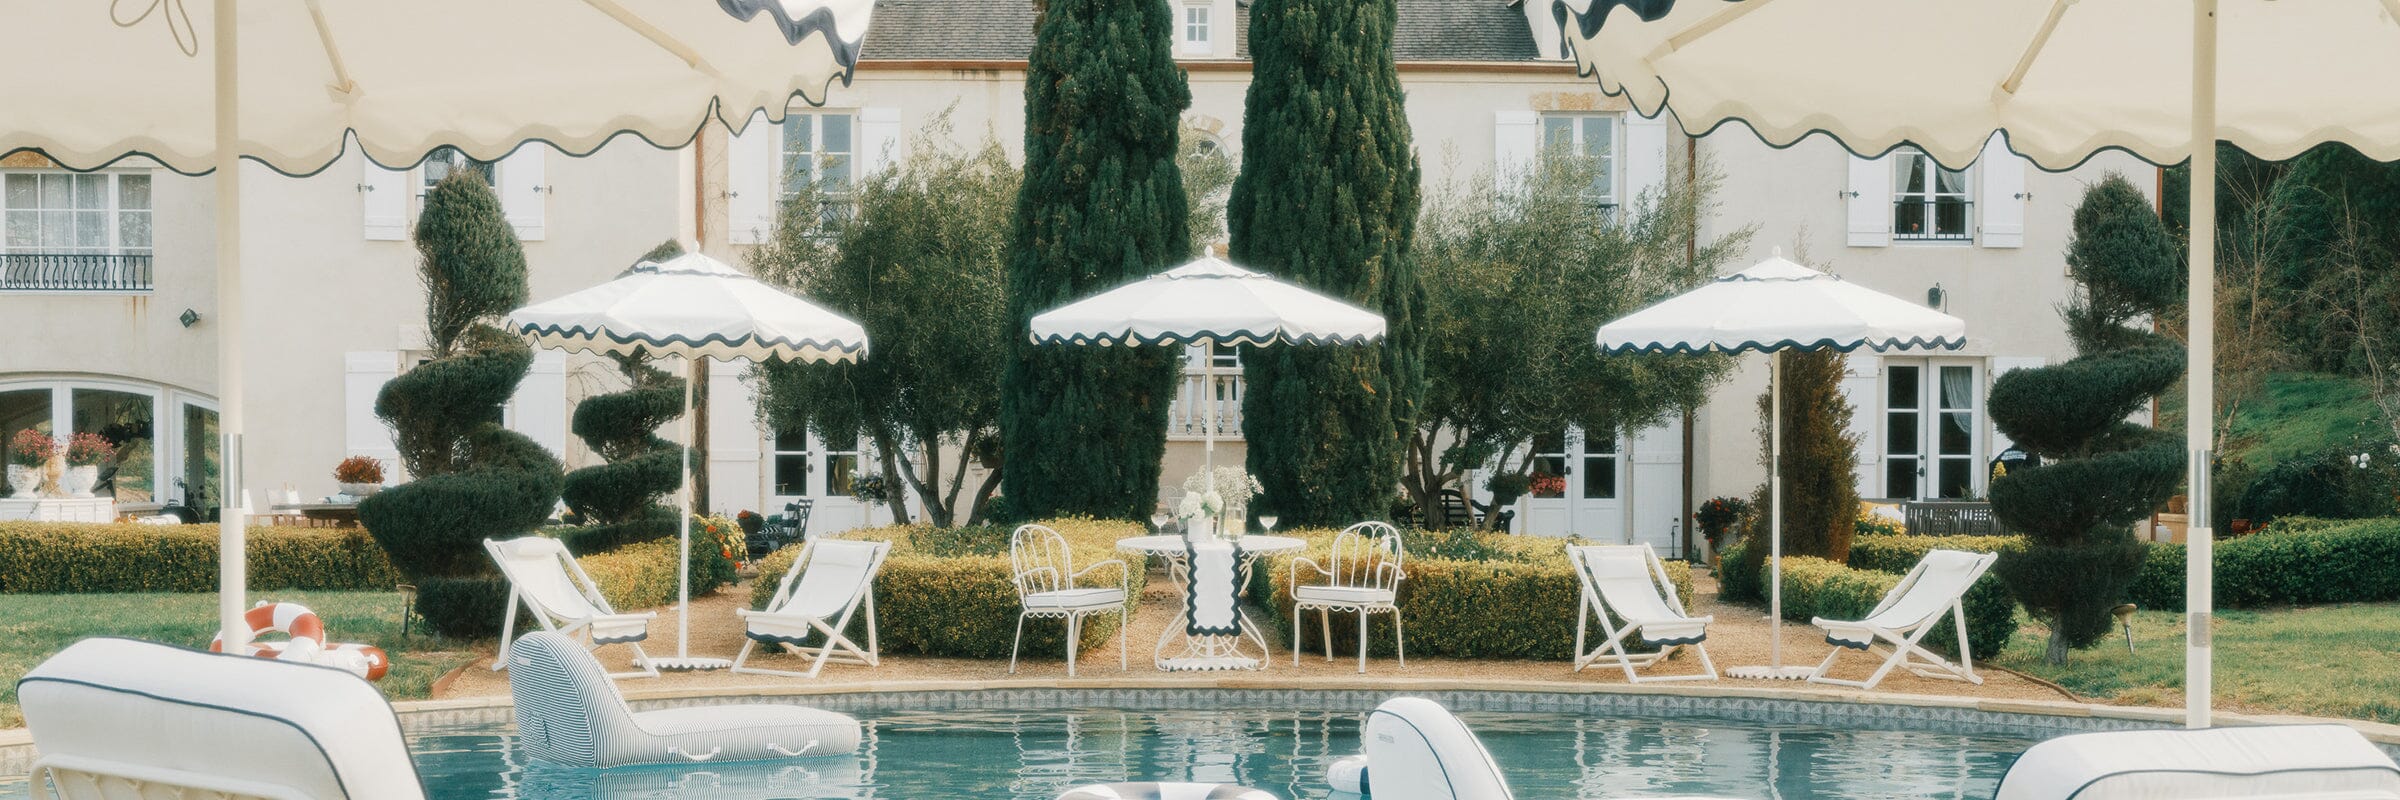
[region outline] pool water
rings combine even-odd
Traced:
[[[1049,800],[1071,786],[1131,780],[1171,780],[1240,783],[1292,799],[1336,797],[1322,779],[1327,762],[1357,752],[1361,714],[1240,710],[1162,711],[1090,710],[882,712],[861,715],[869,735],[856,756],[582,771],[528,762],[514,754],[511,726],[439,729],[411,735],[411,746],[430,799],[515,798],[526,800],[767,800],[771,798],[888,798],[896,800],[1015,798]],[[1984,798],[2028,741],[2006,738],[1774,725],[1693,718],[1597,718],[1535,713],[1461,713],[1490,751],[1522,800],[1614,798],[1685,794],[1756,798]],[[24,797],[27,786],[22,780],[0,786],[0,797]]]

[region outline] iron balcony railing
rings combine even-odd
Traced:
[[[127,292],[148,291],[153,288],[153,257],[148,254],[8,253],[0,253],[0,291],[68,291]]]
[[[1930,199],[1919,195],[1900,197],[1894,201],[1894,241],[1966,241],[1972,239],[1972,201],[1961,198],[1945,197]]]

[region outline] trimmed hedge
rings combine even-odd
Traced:
[[[1560,660],[1572,658],[1580,586],[1564,551],[1572,540],[1471,532],[1426,532],[1404,531],[1406,580],[1401,581],[1398,600],[1405,623],[1409,651],[1420,655],[1471,658]],[[1287,648],[1292,641],[1291,563],[1302,554],[1325,563],[1336,529],[1303,529],[1284,533],[1310,542],[1304,552],[1261,559],[1253,573],[1252,598],[1271,598],[1271,625],[1283,635]],[[1390,614],[1370,617],[1369,653],[1383,658],[1394,655]],[[1696,595],[1688,563],[1667,560],[1666,570],[1687,609]],[[1358,630],[1354,621],[1345,626],[1337,614],[1332,631],[1336,656],[1356,653]],[[1311,652],[1324,651],[1313,623],[1306,640]]]
[[[0,593],[211,592],[218,590],[219,526],[0,522]],[[247,534],[248,586],[254,590],[389,590],[403,581],[380,546],[361,528],[252,527]]]
[[[1930,549],[1947,549],[2001,553],[2003,559],[2023,541],[2015,537],[1943,536],[1860,536],[1854,540],[1848,565],[1810,557],[1786,556],[1783,574],[1783,613],[1785,620],[1808,624],[1813,618],[1856,619],[1864,617]],[[1998,576],[1988,571],[1964,597],[1971,653],[1987,658],[2000,652],[2017,631],[2016,603]],[[1746,539],[1720,555],[1720,599],[1765,603],[1764,558],[1758,559],[1757,573],[1738,567],[1737,550],[1751,545]],[[1945,623],[1926,635],[1924,642],[1931,650],[1957,652],[1954,627]]]
[[[2400,600],[2400,518],[2337,521],[2287,517],[2258,534],[2218,542],[2215,547],[2214,597],[2217,608],[2233,608]],[[2178,611],[2185,607],[2186,546],[2177,544],[2155,544],[2150,547],[2141,572],[2128,592],[2132,601],[2147,609]]]
[[[837,538],[893,542],[893,549],[875,583],[880,642],[886,653],[1003,659],[1009,654],[1020,609],[1007,553],[1009,529],[996,526],[946,529],[923,526],[890,526],[849,531]],[[1116,540],[1145,534],[1144,528],[1131,522],[1077,518],[1043,521],[1066,537],[1077,570],[1111,558],[1125,561],[1128,616],[1137,605],[1145,579],[1146,559],[1117,552]],[[750,607],[761,608],[776,592],[803,544],[793,544],[760,559]],[[1032,620],[1025,627],[1024,655],[1035,659],[1056,658],[1064,647],[1065,623],[1055,620]],[[1118,616],[1087,616],[1079,649],[1088,652],[1106,643],[1118,631]],[[863,613],[852,624],[854,636],[864,636]],[[1104,581],[1109,569],[1085,577]]]

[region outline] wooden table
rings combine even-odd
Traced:
[[[315,523],[333,527],[354,527],[358,525],[358,502],[324,502],[274,505],[270,507],[271,511],[289,514],[298,514]]]

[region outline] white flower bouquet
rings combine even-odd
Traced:
[[[1188,525],[1194,520],[1207,520],[1218,531],[1238,536],[1243,526],[1232,521],[1245,516],[1248,503],[1263,491],[1261,485],[1242,468],[1228,466],[1197,472],[1182,482],[1185,493],[1176,510],[1176,517]]]

